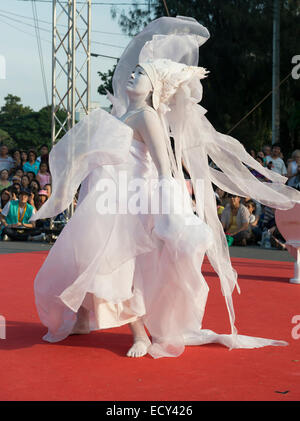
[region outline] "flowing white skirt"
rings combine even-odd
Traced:
[[[133,139],[127,162],[117,165],[104,165],[94,169],[83,182],[76,211],[54,244],[36,277],[34,284],[36,304],[41,321],[49,329],[43,339],[50,342],[55,342],[65,339],[71,332],[76,321],[76,313],[81,305],[90,310],[90,330],[112,328],[134,321],[141,316],[153,340],[149,352],[154,358],[180,355],[184,349],[184,345],[198,345],[214,342],[218,342],[230,348],[253,348],[268,345],[286,345],[286,342],[240,335],[221,335],[211,331],[201,329],[209,288],[201,272],[201,267],[204,256],[214,240],[210,228],[194,214],[189,215],[190,224],[183,223],[182,217],[178,216],[171,231],[164,230],[164,218],[159,222],[150,214],[113,213],[99,214],[100,180],[111,180],[112,184],[118,187],[120,173],[131,179],[142,178],[148,184],[157,174],[146,145]]]

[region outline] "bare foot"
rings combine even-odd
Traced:
[[[137,319],[134,323],[130,323],[130,327],[133,334],[134,342],[132,346],[127,353],[128,358],[129,357],[141,357],[147,354],[149,346],[151,345],[151,342],[145,330],[144,325],[144,324],[141,318]]]
[[[127,356],[130,357],[135,357],[133,358],[141,357],[147,354],[149,346],[151,345],[151,342],[149,338],[147,337],[144,337],[140,338],[136,338],[134,339],[134,343],[127,353]]]

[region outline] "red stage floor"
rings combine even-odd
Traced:
[[[125,355],[132,342],[128,327],[95,332],[88,335],[72,336],[59,343],[49,344],[40,339],[46,330],[39,322],[34,303],[33,284],[34,277],[48,252],[32,252],[1,255],[0,314],[6,319],[6,339],[0,339],[0,401],[40,400],[119,401],[129,400],[178,401],[190,400],[195,401],[287,401],[300,399],[300,339],[292,339],[292,328],[300,334],[300,319],[298,328],[291,322],[294,315],[300,315],[300,286],[289,284],[288,280],[293,274],[293,263],[234,258],[232,263],[238,272],[241,295],[234,293],[234,302],[239,333],[248,335],[289,341],[288,347],[269,347],[247,350],[229,350],[221,345],[213,344],[195,347],[186,347],[184,354],[177,358],[164,358],[155,360],[148,356],[140,359],[129,359]],[[221,333],[229,333],[228,318],[218,279],[207,262],[203,268],[210,290],[203,326]]]

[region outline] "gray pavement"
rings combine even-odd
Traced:
[[[276,249],[263,249],[257,246],[251,246],[243,247],[233,246],[229,248],[231,258],[232,257],[243,258],[255,259],[268,260],[285,261],[289,261],[293,262],[294,260],[287,251],[283,251]],[[51,249],[52,245],[48,243],[36,242],[28,242],[6,241],[0,241],[0,254],[17,253],[24,253],[40,251],[46,251]]]

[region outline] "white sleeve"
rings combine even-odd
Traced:
[[[6,217],[8,215],[10,207],[10,200],[4,207],[2,210],[1,214]]]

